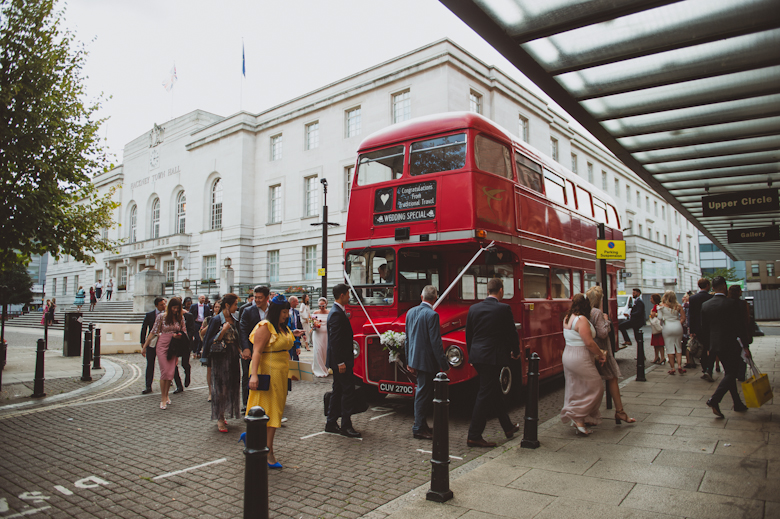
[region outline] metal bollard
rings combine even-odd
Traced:
[[[452,498],[453,494],[449,487],[449,472],[448,467],[450,463],[449,454],[448,410],[449,406],[448,389],[449,380],[446,373],[440,372],[434,377],[434,398],[433,402],[434,414],[433,435],[431,488],[426,495],[427,500],[443,503]]]
[[[101,369],[100,361],[101,347],[101,328],[95,328],[94,336],[93,341],[94,342],[93,349],[93,364],[92,369]]]
[[[636,336],[637,344],[637,364],[636,381],[646,381],[645,370],[644,338],[643,331],[641,328],[637,332]]]
[[[36,362],[34,385],[34,392],[32,396],[34,398],[38,398],[46,396],[44,389],[44,359],[45,339],[38,339],[37,343]]]
[[[605,383],[606,408],[608,410],[613,408],[612,401],[612,397],[610,389],[609,380],[606,380]]]
[[[80,381],[90,381],[92,380],[90,368],[92,348],[93,328],[94,326],[91,322],[87,330],[84,334],[82,376]]]
[[[267,423],[269,419],[262,407],[256,406],[251,408],[244,419],[247,424],[246,439],[244,452],[245,456],[244,511],[243,519],[269,519],[268,468],[267,458],[269,450],[267,446]]]
[[[539,364],[540,358],[537,353],[533,353],[529,360],[528,374],[527,397],[523,439],[521,441],[521,448],[527,448],[534,449],[540,446],[538,439],[538,424],[539,420],[538,415],[539,387]]]
[[[44,312],[44,349],[48,351],[48,321],[47,317]]]

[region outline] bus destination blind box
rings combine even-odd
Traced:
[[[395,229],[395,240],[398,241],[405,240],[409,240],[410,238],[410,228],[408,227],[401,227]]]

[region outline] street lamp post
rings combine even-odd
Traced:
[[[327,298],[327,261],[328,239],[328,226],[339,226],[338,223],[328,221],[327,191],[328,183],[326,178],[323,178],[319,181],[322,183],[324,191],[323,206],[323,218],[322,222],[312,223],[311,226],[322,226],[322,268],[323,272],[321,284],[321,296]]]

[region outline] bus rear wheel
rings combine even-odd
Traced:
[[[522,400],[522,363],[518,360],[510,360],[509,365],[501,368],[499,375],[499,380],[502,393],[505,399],[508,404],[519,404]]]

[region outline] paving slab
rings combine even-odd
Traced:
[[[702,492],[726,496],[731,496],[780,503],[780,475],[770,478],[748,477],[735,478],[731,475],[720,472],[707,472],[698,491]]]
[[[694,452],[702,452],[713,453],[716,447],[718,441],[712,440],[702,439],[694,437],[658,435],[656,434],[647,434],[639,432],[632,432],[620,441],[620,445],[631,445],[639,447],[645,447],[663,450],[670,449],[670,450]]]
[[[586,472],[584,476],[590,476],[619,481],[687,490],[696,491],[706,471],[681,467],[664,466],[656,463],[626,462],[607,458],[599,461]]]
[[[683,515],[660,514],[641,510],[637,510],[625,507],[566,498],[558,498],[533,519],[558,519],[565,518],[588,519],[672,519],[678,517],[682,519]]]
[[[659,513],[669,513],[673,514],[683,512],[685,517],[700,519],[764,519],[764,501],[728,496],[724,496],[684,490],[637,484],[632,490],[620,506],[625,507]]]
[[[515,488],[531,492],[559,497],[566,497],[582,501],[593,501],[617,506],[634,486],[632,483],[621,481],[612,481],[600,478],[555,472],[538,469],[532,469],[508,485],[511,488]]]

